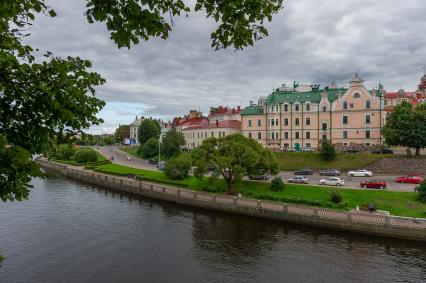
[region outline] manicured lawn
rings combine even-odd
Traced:
[[[370,164],[384,157],[400,157],[397,155],[382,155],[366,153],[338,153],[336,159],[332,161],[322,161],[318,152],[276,152],[275,154],[280,164],[282,170],[287,170],[291,171],[303,168],[320,169],[336,168],[343,171],[347,171],[353,169],[361,169]]]
[[[416,193],[406,192],[392,192],[380,190],[342,189],[337,189],[342,195],[344,204],[334,204],[329,200],[331,191],[336,190],[335,188],[322,187],[309,185],[286,184],[284,190],[280,192],[272,192],[270,189],[270,183],[251,181],[243,181],[238,187],[238,191],[244,196],[256,198],[267,199],[292,203],[298,203],[315,206],[335,208],[343,210],[347,210],[370,203],[374,203],[377,209],[389,211],[392,215],[396,215],[414,217],[426,217],[426,203],[419,202],[416,198]],[[96,171],[123,176],[127,176],[128,174],[143,175],[145,180],[185,187],[194,190],[204,190],[224,193],[227,187],[225,182],[222,178],[212,182],[209,178],[204,177],[201,181],[192,176],[184,180],[169,180],[162,171],[152,171],[127,167],[115,164],[109,164],[95,167]]]

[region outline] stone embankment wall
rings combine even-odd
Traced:
[[[376,174],[393,174],[397,175],[414,173],[424,175],[426,175],[426,157],[422,156],[415,156],[411,157],[402,157],[394,158],[386,157],[379,160],[366,167],[371,170]]]
[[[379,236],[422,241],[426,241],[426,219],[390,216],[373,214],[362,212],[353,212],[319,208],[246,198],[239,198],[226,195],[219,195],[203,192],[199,192],[147,182],[140,182],[132,179],[73,168],[43,159],[37,160],[41,166],[47,169],[53,170],[71,178],[90,184],[122,191],[146,197],[167,201],[184,205],[209,209],[250,216],[272,219],[301,224],[353,232]]]

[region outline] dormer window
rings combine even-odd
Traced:
[[[296,104],[295,107],[295,111],[299,111],[299,104]]]
[[[353,98],[360,98],[360,94],[358,93],[354,93],[353,96]]]
[[[327,110],[327,107],[326,106],[322,106],[323,113],[324,112],[328,111]]]
[[[310,103],[307,103],[306,106],[306,111],[310,111]]]
[[[343,102],[343,108],[344,110],[348,109],[348,104],[345,100],[345,102]]]
[[[284,107],[284,111],[287,112],[288,110],[288,104],[285,104]]]

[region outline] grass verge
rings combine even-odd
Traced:
[[[284,190],[280,192],[274,192],[270,190],[270,182],[244,181],[239,184],[237,189],[243,196],[293,203],[299,203],[313,206],[333,208],[343,210],[348,210],[357,206],[363,206],[369,203],[374,203],[377,209],[389,211],[393,215],[412,217],[426,217],[426,203],[422,203],[417,200],[417,194],[413,192],[399,192],[379,191],[355,189],[336,189],[341,193],[344,203],[337,204],[330,202],[330,193],[337,188],[322,187],[309,185],[286,184]],[[187,188],[199,191],[207,191],[221,193],[225,193],[226,189],[226,184],[224,180],[220,179],[212,181],[209,177],[205,177],[201,180],[191,176],[183,180],[170,180],[163,172],[157,171],[152,171],[128,167],[116,164],[108,164],[95,167],[94,170],[105,173],[123,176],[127,176],[128,174],[143,175],[145,180]]]
[[[361,169],[384,157],[391,157],[396,158],[401,156],[399,155],[381,155],[362,152],[363,153],[337,153],[335,161],[326,161],[322,160],[318,152],[276,152],[275,154],[280,164],[281,169],[291,171],[303,168],[322,169],[335,168],[344,171],[355,169]]]
[[[111,163],[111,162],[97,151],[96,152],[97,156],[97,160],[93,162],[79,163],[73,160],[53,160],[56,162],[74,166],[86,166],[90,165],[91,166],[102,165]]]
[[[137,152],[137,148],[133,147],[120,147],[119,149],[124,152],[128,153],[128,154],[138,158],[142,158],[139,156],[138,156],[136,152]]]

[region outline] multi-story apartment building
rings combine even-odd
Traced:
[[[276,90],[265,98],[261,98],[257,104],[252,103],[241,112],[242,122],[242,133],[246,136],[255,139],[264,146],[274,150],[282,148],[318,148],[322,139],[329,139],[333,144],[350,145],[358,144],[369,145],[378,145],[382,143],[380,130],[384,123],[384,115],[381,85],[377,90],[366,90],[363,81],[357,74],[351,80],[348,88],[340,88],[334,83],[330,86],[322,89],[317,85],[296,85],[291,89],[284,86]]]
[[[149,118],[145,118],[144,116],[139,117],[141,118],[136,117],[134,122],[133,122],[129,125],[130,129],[130,144],[137,145],[139,144],[138,133],[139,127],[144,120],[147,119],[154,120],[158,122],[160,126],[161,130],[161,133],[166,133],[171,127],[171,123],[169,122],[167,123],[160,119],[154,119],[150,117]]]

